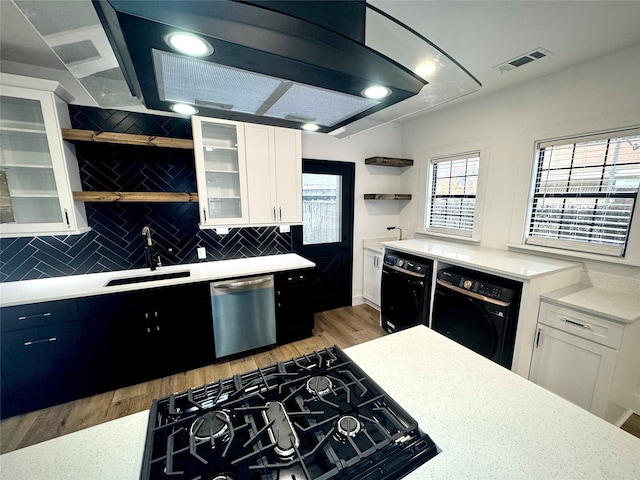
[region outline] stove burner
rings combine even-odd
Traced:
[[[230,420],[228,415],[223,411],[217,410],[219,411],[211,411],[204,414],[194,421],[190,429],[190,435],[199,440],[208,440],[212,438],[218,438],[222,436],[228,431]],[[224,480],[230,477],[219,476],[221,477],[215,477],[214,480]]]
[[[320,376],[316,376],[309,378],[306,384],[306,388],[309,393],[316,395],[321,396],[327,393],[331,390],[332,386],[332,381],[327,377],[322,375]]]
[[[361,428],[361,423],[354,417],[350,415],[347,415],[340,418],[337,423],[337,428],[338,432],[345,437],[354,437],[360,432]]]
[[[436,444],[418,428],[417,422],[337,347],[331,347],[220,380],[154,400],[150,412],[140,480],[312,480],[385,480],[403,478],[438,453]]]
[[[277,455],[285,459],[292,459],[295,453],[295,449],[299,447],[299,439],[287,414],[283,404],[280,402],[270,402],[266,404],[267,409],[262,412],[265,422],[269,423],[273,421],[273,424],[267,429],[272,443],[276,443],[274,450]]]

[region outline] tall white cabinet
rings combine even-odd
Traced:
[[[192,120],[201,227],[234,227],[289,224],[302,223],[302,177],[301,132],[296,130],[193,116]]]
[[[74,147],[62,140],[61,128],[70,126],[67,103],[60,97],[70,98],[57,82],[46,81],[10,75],[2,74],[0,81],[0,231],[3,237],[76,234],[86,232],[88,228],[84,204],[73,202],[72,190],[81,190],[80,180]]]
[[[302,185],[301,132],[297,130],[245,123],[245,134],[247,165],[247,174],[249,194],[249,220],[251,224],[293,224],[302,222]]]
[[[248,222],[248,211],[246,181],[246,165],[244,149],[244,124],[237,122],[193,116],[192,120],[198,194],[199,194],[199,209],[201,226],[217,226],[233,224],[244,224]]]

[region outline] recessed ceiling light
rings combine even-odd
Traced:
[[[386,97],[391,94],[391,90],[386,87],[382,86],[372,86],[365,89],[362,93],[365,97],[372,99],[380,99]]]
[[[304,130],[309,131],[315,131],[319,130],[320,127],[316,124],[312,123],[304,123],[301,128]]]
[[[420,76],[424,78],[430,75],[435,71],[437,67],[435,63],[428,61],[430,62],[425,62],[421,63],[416,67],[415,72]]]
[[[197,57],[202,57],[211,55],[214,50],[212,46],[209,43],[198,36],[182,32],[175,32],[167,35],[165,38],[166,43],[175,50],[186,55]]]
[[[198,113],[198,109],[190,105],[186,104],[173,104],[170,108],[175,112],[181,114],[192,115]]]

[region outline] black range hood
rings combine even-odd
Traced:
[[[240,121],[298,128],[307,123],[315,123],[321,132],[330,132],[418,94],[428,82],[415,73],[364,44],[366,11],[373,8],[380,15],[387,15],[362,1],[235,1],[231,0],[199,1],[142,1],[92,0],[132,92],[147,108],[168,111],[174,103],[186,103],[195,106],[201,115]],[[210,55],[198,59],[175,52],[165,40],[168,35],[177,31],[190,33],[206,40],[214,50]],[[367,99],[362,92],[371,85],[381,85],[391,90],[388,96],[378,100]]]

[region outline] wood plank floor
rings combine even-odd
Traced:
[[[292,358],[311,351],[334,345],[344,348],[386,335],[379,325],[378,312],[365,304],[316,314],[316,323],[313,337],[277,347],[254,355],[215,364],[174,375],[100,394],[53,407],[9,418],[0,422],[0,453],[5,453],[53,438],[144,410],[149,408],[153,399],[209,382]],[[640,438],[640,417],[634,414],[621,428]]]

